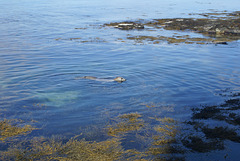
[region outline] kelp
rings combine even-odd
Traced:
[[[141,117],[141,115],[137,113],[132,113],[128,114],[124,114],[119,116],[118,119],[121,119],[117,121],[119,122],[113,125],[109,125],[108,128],[108,135],[112,136],[116,136],[120,134],[123,134],[130,131],[135,131],[141,129],[144,125],[144,124],[143,120],[137,118]]]
[[[7,139],[21,135],[25,135],[29,133],[33,130],[36,129],[31,126],[32,125],[28,125],[20,126],[20,125],[22,121],[23,120],[18,120],[14,119],[10,120],[5,119],[2,121],[0,121],[0,141],[5,141]]]
[[[238,143],[240,142],[239,130],[239,125],[236,120],[239,118],[239,98],[230,99],[219,105],[193,108],[192,118],[188,121],[182,122],[166,116],[162,117],[154,115],[160,113],[154,113],[152,117],[137,113],[128,113],[119,115],[114,118],[110,118],[109,122],[101,132],[104,137],[99,141],[94,140],[95,134],[85,138],[88,133],[74,136],[71,138],[51,137],[53,138],[43,137],[31,137],[27,138],[27,136],[34,128],[19,120],[3,120],[0,125],[1,129],[1,136],[2,140],[8,140],[9,144],[2,141],[2,146],[4,150],[0,151],[0,160],[66,160],[70,161],[77,160],[85,160],[89,161],[94,160],[148,160],[185,160],[185,155],[190,152],[207,153],[212,151],[225,149],[225,140],[229,140]],[[204,120],[224,121],[227,124],[231,124],[231,126],[213,126]],[[26,139],[12,140],[8,138],[14,138],[20,135]],[[146,106],[146,110],[150,110],[158,106],[150,108]],[[99,131],[99,128],[91,128]]]
[[[116,138],[100,142],[93,142],[87,141],[83,139],[79,140],[75,138],[71,138],[70,140],[65,143],[61,140],[53,138],[47,139],[42,137],[38,138],[34,138],[28,142],[22,142],[16,146],[8,149],[8,151],[1,152],[1,160],[60,160],[66,160],[70,161],[79,160],[85,161],[96,160],[105,161],[120,160],[123,156],[123,154],[128,152],[123,150],[120,144],[121,142]]]

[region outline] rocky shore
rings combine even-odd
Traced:
[[[235,11],[237,12],[229,13],[225,12],[221,13],[214,13],[198,14],[207,18],[178,18],[156,19],[143,23],[138,22],[140,21],[132,22],[116,22],[112,23],[104,24],[104,27],[113,27],[122,30],[132,30],[137,29],[146,30],[150,28],[156,30],[160,29],[177,31],[179,32],[183,31],[184,33],[189,32],[194,32],[202,34],[205,37],[191,37],[188,35],[175,36],[177,35],[168,36],[156,35],[157,36],[147,35],[132,35],[132,36],[128,34],[127,39],[129,40],[133,40],[137,43],[143,43],[143,41],[151,42],[156,45],[162,41],[166,41],[169,43],[183,43],[190,44],[194,43],[199,44],[223,44],[225,45],[232,41],[239,40],[240,38],[240,11]]]
[[[184,18],[178,19],[180,18],[170,19],[159,19],[153,21],[155,22],[150,22],[145,25],[151,25],[162,26],[164,29],[169,30],[190,30],[209,35],[214,36],[240,36],[240,17],[237,19],[225,19],[227,20],[219,19],[196,19]]]

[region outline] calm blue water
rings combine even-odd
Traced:
[[[226,10],[230,12],[239,9],[240,1],[232,0],[195,1],[187,0],[153,1],[105,0],[101,1],[73,0],[66,1],[62,0],[41,1],[16,0],[8,1],[0,0],[0,108],[6,110],[4,116],[8,118],[32,119],[37,121],[43,127],[39,133],[48,135],[75,132],[82,126],[105,122],[104,118],[108,115],[112,117],[131,112],[137,112],[141,114],[148,114],[145,104],[164,106],[172,106],[169,110],[162,110],[161,116],[169,116],[183,121],[191,116],[191,107],[206,104],[210,105],[222,103],[224,99],[218,94],[227,89],[233,92],[240,92],[240,50],[239,41],[233,42],[226,46],[202,45],[177,45],[164,43],[156,45],[136,45],[129,41],[125,42],[115,41],[127,34],[138,34],[142,31],[124,31],[100,27],[105,23],[120,21],[141,19],[150,20],[155,18],[190,17],[189,13],[198,13],[209,12],[209,9],[220,11]],[[117,76],[122,76],[128,80],[122,83],[112,82],[100,82],[89,80],[77,80],[73,78],[87,75],[106,78],[113,78]],[[74,40],[70,38],[82,38]],[[84,43],[80,41],[89,41]]]

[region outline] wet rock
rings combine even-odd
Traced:
[[[169,37],[161,36],[151,36],[141,35],[137,36],[130,36],[126,38],[129,40],[134,40],[136,44],[137,43],[141,43],[140,44],[144,43],[144,41],[147,41],[149,43],[158,44],[162,41],[165,41],[169,43],[170,44],[177,44],[181,43],[190,44],[210,44],[215,43],[213,42],[217,40],[215,40],[211,38],[192,38],[188,36],[190,35],[176,36]],[[226,41],[230,41],[231,40],[225,39]],[[220,41],[219,42],[220,44]]]
[[[144,29],[144,25],[140,24],[141,23],[129,22],[119,22],[121,23],[116,23],[104,24],[107,26],[111,26],[122,30],[126,30],[139,29]]]
[[[225,45],[229,44],[225,41],[213,41],[213,43],[217,45],[217,44],[221,44]]]
[[[230,16],[240,17],[240,11],[236,11],[232,13],[227,14]]]
[[[173,19],[156,19],[154,23],[151,22],[151,24],[160,25],[165,29],[168,30],[190,30],[205,34],[213,35],[232,36],[240,36],[240,18],[226,19],[198,19],[184,18],[180,19],[177,18]]]
[[[230,42],[240,39],[240,11],[229,13],[226,11],[221,12],[208,13],[198,14],[195,15],[200,15],[206,18],[172,18],[147,20],[141,20],[129,22],[126,21],[122,22],[117,22],[105,24],[103,25],[117,28],[121,30],[143,29],[147,26],[147,31],[158,31],[160,28],[160,32],[164,30],[174,30],[179,31],[180,35],[182,35],[183,31],[188,31],[200,33],[204,35],[204,37],[189,37],[191,36],[186,37],[178,36],[174,35],[166,37],[158,34],[156,35],[127,35],[127,40],[133,40],[137,43],[143,44],[148,43],[158,44],[164,41],[170,43],[177,44],[181,43],[190,44],[221,44],[226,45]],[[117,39],[122,39],[121,37]]]

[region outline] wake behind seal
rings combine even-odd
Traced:
[[[115,81],[121,83],[125,81],[126,81],[126,79],[122,77],[119,77],[119,76],[113,79],[103,78],[99,78],[91,76],[85,76],[83,77],[77,77],[74,79],[86,79],[99,81],[103,81],[110,82]]]

